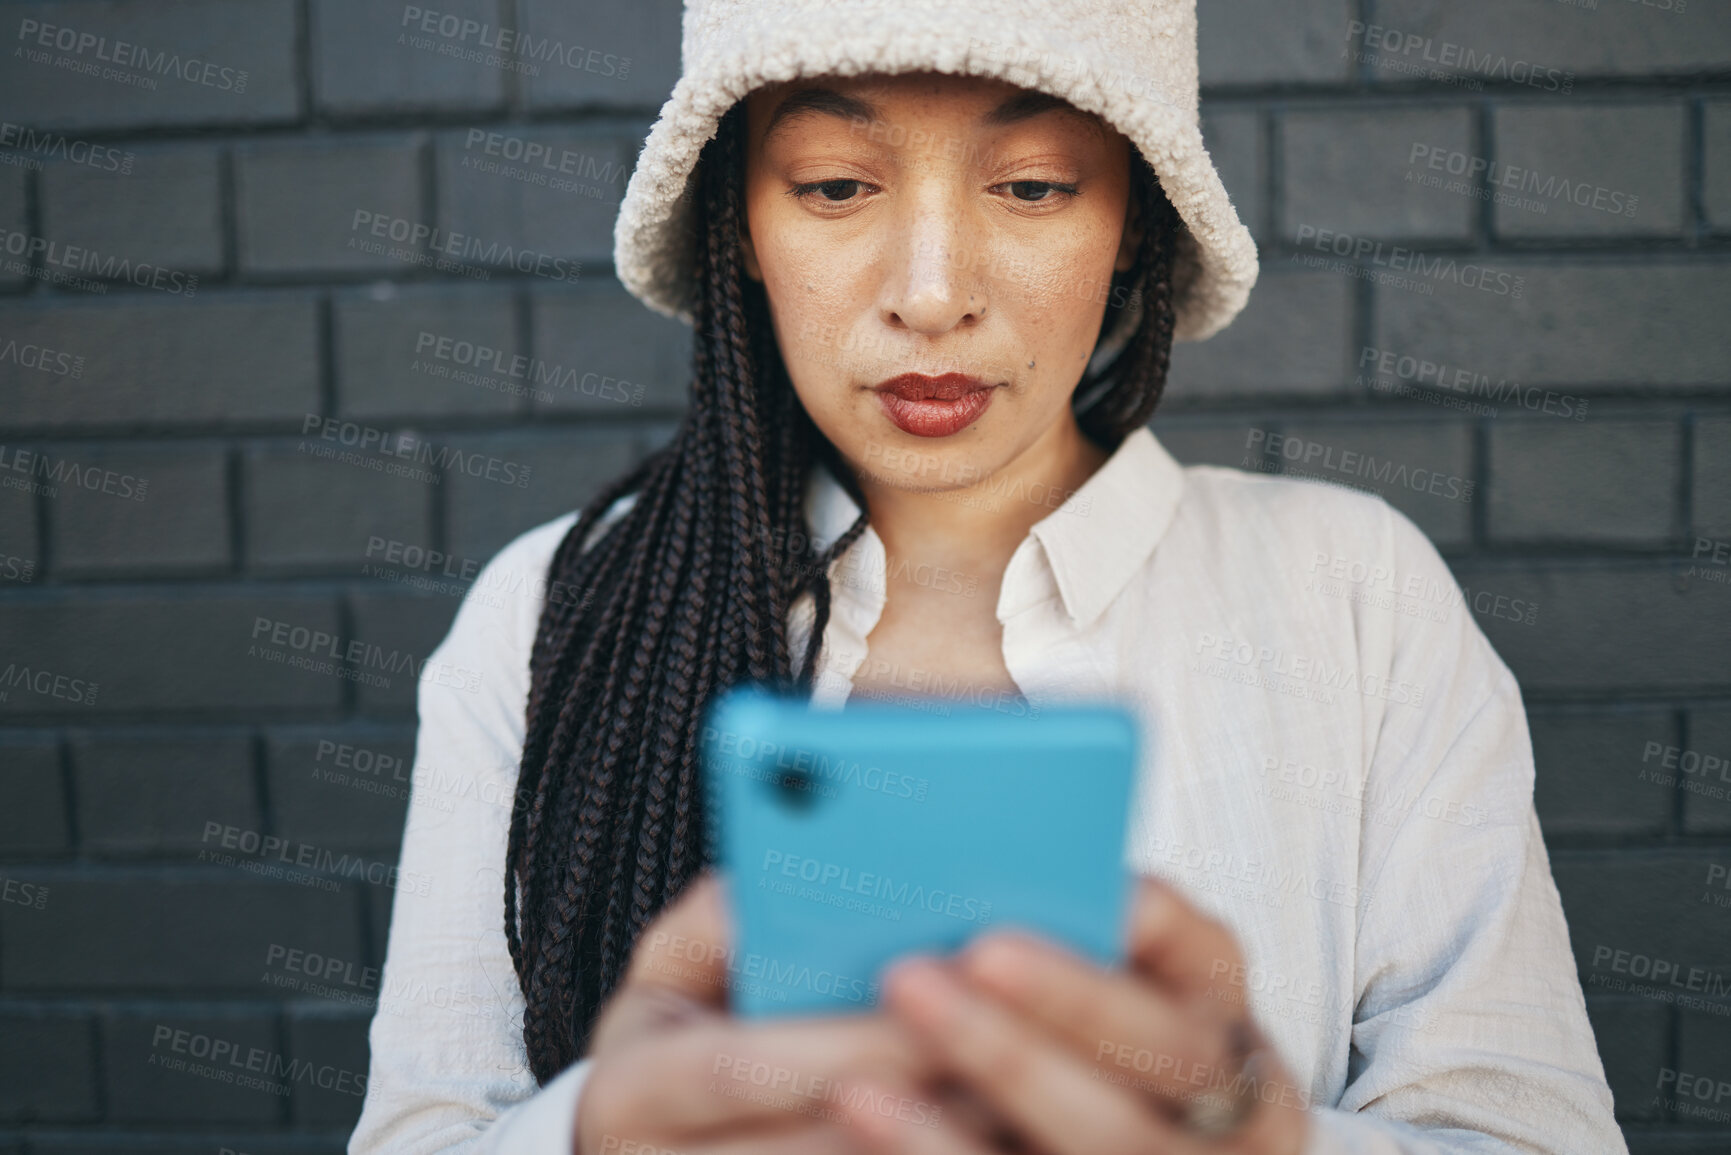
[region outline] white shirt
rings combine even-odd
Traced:
[[[1309,1154],[1464,1152],[1624,1153],[1532,802],[1534,767],[1519,686],[1479,629],[1446,565],[1418,528],[1379,498],[1323,483],[1176,462],[1148,429],[1137,429],[1073,495],[1001,492],[992,499],[1053,505],[1011,556],[997,599],[1004,663],[1026,700],[997,698],[1005,710],[1111,696],[1142,719],[1144,757],[1125,852],[1127,866],[1171,880],[1236,933],[1249,966],[1223,978],[1242,992],[1309,1098],[1314,1124]],[[577,515],[566,514],[515,539],[482,571],[427,669],[465,672],[421,679],[419,732],[401,868],[423,884],[396,893],[363,1111],[348,1151],[565,1154],[590,1060],[582,1060],[537,1091],[520,1033],[524,1005],[502,932],[506,834],[523,735],[529,659],[549,561]],[[870,527],[832,566],[832,613],[814,679],[814,702],[843,703],[884,603],[885,547]],[[835,540],[859,512],[848,492],[820,464],[808,480],[805,514],[819,546]],[[876,676],[924,693],[980,695],[914,671],[883,669]],[[789,610],[796,662],[813,618],[809,593]]]

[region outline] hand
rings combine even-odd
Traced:
[[[599,1014],[587,1056],[595,1060],[578,1100],[574,1155],[673,1151],[683,1155],[862,1155],[867,1149],[839,1106],[830,1101],[851,1078],[862,1074],[884,1083],[919,1084],[933,1074],[929,1058],[906,1027],[881,1012],[747,1023],[727,1014],[727,960],[731,938],[721,879],[707,871],[648,925],[637,939],[626,974]],[[930,1100],[911,1100],[904,1115],[934,1117],[939,1108]]]
[[[996,931],[979,936],[949,960],[913,955],[897,961],[883,976],[883,1005],[928,1045],[942,1076],[956,1078],[984,1110],[950,1110],[938,1128],[901,1126],[868,1112],[850,1112],[877,1151],[927,1155],[964,1155],[1032,1149],[1052,1155],[1110,1155],[1134,1153],[1298,1155],[1308,1138],[1308,1096],[1293,1081],[1250,1017],[1243,988],[1231,985],[1230,976],[1243,974],[1242,955],[1231,933],[1155,879],[1143,878],[1135,897],[1127,951],[1128,969],[1105,969],[1046,939],[1022,932]],[[1201,1096],[1210,1096],[1218,1109],[1233,1100],[1235,1087],[1249,1090],[1248,1116],[1228,1135],[1211,1138],[1184,1125],[1185,1112]],[[873,1094],[915,1093],[908,1082],[861,1081]],[[988,1114],[1008,1122],[1013,1138],[988,1125],[965,1125]]]

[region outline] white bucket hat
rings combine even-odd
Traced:
[[[1183,223],[1175,272],[1176,340],[1201,340],[1222,329],[1242,308],[1259,272],[1255,244],[1234,210],[1202,141],[1199,126],[1196,0],[927,0],[685,0],[682,40],[683,73],[653,126],[626,189],[614,230],[616,275],[629,291],[657,312],[692,325],[695,294],[695,165],[728,109],[758,87],[801,77],[928,70],[998,79],[1062,97],[1081,110],[1098,114],[1132,141],[1153,169]],[[1110,339],[1117,343],[1138,321],[1132,315]]]

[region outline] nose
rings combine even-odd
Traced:
[[[937,336],[959,326],[972,326],[984,318],[989,303],[988,278],[981,272],[990,266],[966,209],[958,204],[950,191],[929,190],[911,199],[895,228],[879,311],[885,324],[927,336]]]

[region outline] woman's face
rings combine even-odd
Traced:
[[[869,486],[873,483],[911,490],[946,490],[974,485],[1037,448],[1077,434],[1069,403],[1099,335],[1113,271],[1131,267],[1137,237],[1130,193],[1131,143],[1105,123],[1053,98],[996,80],[917,72],[890,76],[806,79],[759,88],[747,99],[746,235],[742,237],[746,273],[765,286],[782,357],[806,412]],[[986,387],[957,386],[924,401],[918,382],[900,398],[879,386],[905,373],[967,375]]]

